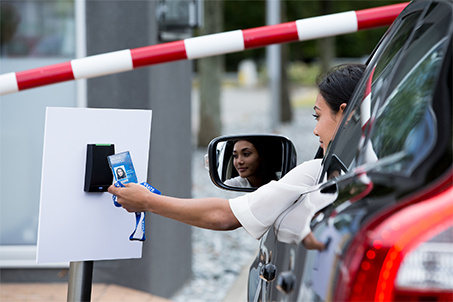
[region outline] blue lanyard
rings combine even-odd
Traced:
[[[128,239],[133,240],[144,241],[146,240],[145,231],[145,222],[146,212],[137,212],[135,213],[136,219],[136,224],[135,228],[133,232]],[[147,183],[143,182],[139,184],[143,186],[146,188],[151,192],[159,195],[162,193],[161,192]],[[120,206],[122,205],[117,202],[117,197],[116,195],[112,195],[113,202],[116,207],[122,207]],[[126,187],[119,181],[114,182],[115,187]]]

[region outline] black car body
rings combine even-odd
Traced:
[[[334,195],[334,202],[317,213],[311,222],[311,228],[318,239],[329,243],[324,251],[308,250],[301,244],[287,244],[277,241],[278,227],[272,227],[261,239],[259,253],[249,271],[248,301],[453,301],[453,263],[452,114],[452,57],[453,3],[449,1],[414,1],[409,4],[390,27],[370,57],[364,79],[358,86],[343,120],[324,159],[324,167],[319,181],[321,193]]]

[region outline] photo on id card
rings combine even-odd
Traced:
[[[123,184],[130,183],[138,183],[137,177],[135,171],[132,161],[131,156],[129,151],[125,151],[120,153],[108,156],[108,161],[114,177],[115,181],[119,181]]]

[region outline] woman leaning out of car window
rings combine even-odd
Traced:
[[[117,201],[129,212],[150,212],[194,226],[215,230],[232,230],[242,226],[253,238],[259,239],[274,223],[279,215],[303,196],[307,188],[316,184],[317,177],[321,169],[321,159],[314,159],[300,164],[278,181],[272,181],[262,186],[255,191],[230,200],[219,198],[208,198],[186,199],[153,194],[141,185],[130,183],[121,188],[110,186],[109,192],[117,196]],[[319,92],[315,103],[313,115],[317,122],[314,133],[319,139],[320,145],[325,152],[338,124],[341,120],[346,107],[353,92],[365,69],[365,65],[359,64],[344,64],[335,67],[324,76],[317,79]],[[324,249],[324,244],[316,240],[309,227],[309,222],[317,210],[309,207],[301,213],[296,222],[286,219],[281,222],[289,225],[278,225],[293,231],[286,241],[291,242],[297,242],[301,240],[307,248],[320,250]],[[320,195],[310,197],[310,203],[321,206],[329,202]],[[306,201],[300,199],[302,206]],[[291,224],[296,225],[294,229]]]

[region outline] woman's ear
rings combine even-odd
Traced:
[[[339,108],[340,112],[340,113],[344,113],[344,111],[347,105],[346,103],[342,103]]]

